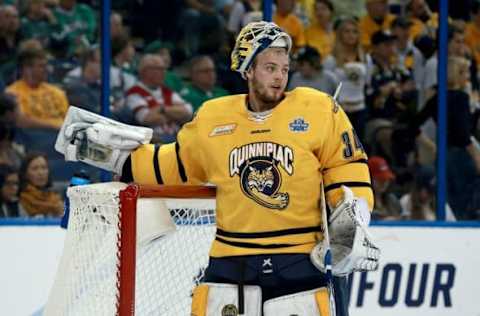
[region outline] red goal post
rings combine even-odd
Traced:
[[[45,315],[189,315],[191,291],[201,278],[208,261],[208,250],[215,233],[215,188],[206,186],[176,186],[128,185],[118,182],[71,187],[67,193],[70,202],[70,217],[62,256],[54,283],[45,310]]]

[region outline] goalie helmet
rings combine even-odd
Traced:
[[[292,45],[291,37],[278,26],[274,23],[261,21],[262,22],[251,22],[244,27],[239,34],[236,40],[235,46],[231,54],[231,69],[241,73],[244,77],[244,73],[248,70],[256,56],[265,49],[271,47],[282,47],[286,49],[288,54],[290,52]]]

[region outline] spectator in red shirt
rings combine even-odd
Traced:
[[[168,88],[164,85],[165,73],[167,69],[165,62],[161,56],[147,54],[141,59],[138,70],[139,76],[139,82],[127,91],[126,105],[132,120],[136,123],[145,126],[151,126],[154,130],[154,140],[163,143],[174,141],[177,133],[182,124],[189,120],[192,114],[192,106],[186,102],[175,92]]]

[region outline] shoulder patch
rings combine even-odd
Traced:
[[[213,128],[211,132],[209,133],[209,137],[219,136],[232,134],[236,128],[237,124],[236,123],[232,123],[230,124],[220,125]]]
[[[289,127],[290,131],[295,132],[304,132],[308,131],[309,127],[309,123],[305,121],[303,117],[298,117],[293,120],[293,121],[289,123]]]

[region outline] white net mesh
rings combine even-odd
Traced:
[[[190,315],[191,293],[193,288],[199,281],[208,262],[208,251],[215,234],[215,199],[162,199],[168,207],[168,211],[153,206],[162,206],[157,203],[137,203],[137,245],[135,299],[135,315]],[[70,220],[63,253],[56,279],[45,310],[45,315],[116,315],[119,294],[117,285],[118,249],[118,241],[120,229],[119,210],[119,191],[126,186],[119,183],[110,183],[71,188],[68,193],[70,200]],[[156,216],[162,212],[171,214],[166,224],[165,218]]]

